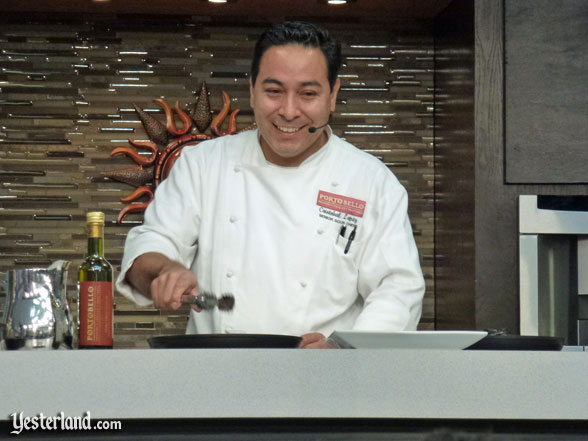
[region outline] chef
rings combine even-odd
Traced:
[[[381,161],[337,137],[328,126],[330,113],[334,111],[340,84],[338,73],[341,63],[341,47],[322,28],[305,22],[285,22],[264,32],[255,46],[250,76],[250,99],[258,129],[236,135],[221,137],[184,149],[167,179],[156,190],[154,199],[146,211],[143,224],[132,229],[127,237],[117,290],[137,303],[167,309],[180,308],[182,296],[202,292],[234,294],[235,302],[233,311],[192,309],[186,333],[257,333],[302,335],[301,348],[330,347],[327,337],[335,330],[395,331],[416,329],[421,313],[424,283],[407,211],[407,192]]]

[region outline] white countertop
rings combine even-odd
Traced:
[[[81,416],[88,410],[93,418],[125,419],[154,418],[330,418],[519,419],[588,420],[588,352],[551,352],[403,350],[193,349],[186,350],[4,351],[0,352],[0,376],[1,380],[0,419],[6,420],[14,412],[24,412],[24,416],[49,415]]]

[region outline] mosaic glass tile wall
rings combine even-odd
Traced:
[[[153,99],[162,98],[173,107],[176,101],[188,112],[196,101],[202,81],[206,81],[213,117],[222,109],[222,91],[229,93],[232,109],[240,109],[236,127],[244,128],[253,122],[248,96],[249,59],[253,45],[266,23],[220,22],[208,17],[167,16],[163,17],[98,16],[25,17],[5,15],[0,21],[0,272],[13,268],[44,266],[57,259],[72,260],[67,293],[76,310],[76,270],[86,251],[85,212],[95,209],[106,212],[105,252],[117,271],[127,231],[141,221],[141,213],[130,213],[121,224],[116,222],[119,212],[129,204],[119,200],[132,194],[134,187],[105,177],[102,172],[137,166],[125,155],[110,157],[114,149],[129,146],[129,139],[146,142],[147,136],[133,105],[165,123],[164,111]],[[431,23],[404,21],[387,25],[343,22],[325,24],[343,44],[344,64],[340,77],[342,84],[336,112],[330,121],[335,133],[384,161],[410,192],[410,214],[428,286],[420,328],[434,328],[433,265],[433,44]],[[138,307],[117,294],[115,298],[115,348],[145,348],[148,336],[184,333],[188,310],[166,311]],[[5,303],[0,291],[0,310]]]

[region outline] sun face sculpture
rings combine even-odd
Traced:
[[[223,91],[223,107],[213,120],[211,113],[206,85],[203,81],[197,101],[193,105],[190,115],[181,109],[177,101],[175,105],[175,112],[182,123],[182,129],[177,128],[174,111],[164,100],[160,98],[153,100],[163,108],[166,118],[165,125],[135,105],[135,109],[150,140],[146,141],[138,141],[128,140],[132,147],[126,147],[116,148],[111,152],[111,156],[126,155],[135,162],[137,166],[124,169],[101,172],[105,177],[137,187],[129,196],[119,199],[123,202],[130,203],[119,212],[116,222],[121,223],[129,213],[143,213],[153,198],[153,193],[156,187],[168,176],[173,165],[182,152],[183,148],[195,146],[201,141],[241,132],[255,128],[255,124],[237,131],[236,119],[239,109],[234,110],[231,114],[229,95]],[[229,115],[228,127],[226,131],[221,131],[221,125]],[[146,149],[150,151],[149,155],[140,154],[137,149]],[[140,202],[135,202],[146,196],[148,201]],[[210,134],[204,133],[210,126]]]

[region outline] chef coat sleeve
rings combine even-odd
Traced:
[[[407,211],[408,203],[407,192],[390,171],[386,169],[375,181],[373,190],[374,196],[371,200],[375,201],[372,214],[373,222],[364,225],[372,231],[364,231],[366,244],[359,262],[359,272],[358,289],[364,300],[364,306],[354,325],[353,330],[390,331],[415,330],[420,319],[425,288],[425,284],[420,265],[418,252],[414,239]]]
[[[139,305],[144,306],[152,304],[151,300],[134,289],[125,279],[126,274],[137,257],[148,252],[155,252],[163,254],[172,260],[180,262],[188,268],[192,266],[197,250],[197,242],[200,222],[201,204],[200,190],[201,186],[200,172],[202,168],[192,151],[185,150],[175,163],[168,177],[156,189],[154,199],[145,212],[143,224],[130,230],[125,243],[124,253],[121,265],[121,271],[116,282],[116,287],[119,292]]]

